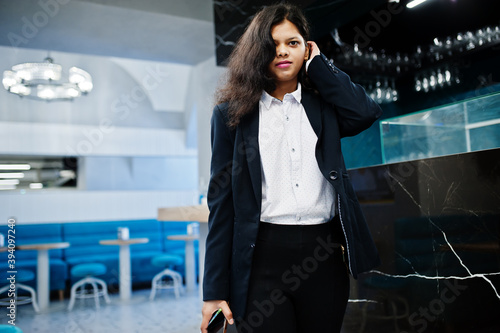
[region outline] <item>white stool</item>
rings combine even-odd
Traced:
[[[34,273],[30,270],[19,269],[16,274],[11,274],[15,276],[15,286],[13,289],[14,294],[14,298],[11,297],[7,298],[0,299],[0,306],[5,306],[9,307],[13,304],[15,308],[16,306],[31,303],[34,309],[34,311],[38,313],[40,311],[37,302],[36,291],[31,287],[18,282],[32,281],[35,277]],[[31,297],[24,296],[20,297],[17,295],[19,290],[25,290],[30,293]],[[0,281],[9,281],[8,278],[12,275],[7,273],[0,274]],[[1,294],[11,289],[11,283],[1,288],[0,289],[0,294]],[[12,303],[11,303],[10,299],[15,299],[16,303]]]
[[[164,267],[165,269],[159,273],[155,275],[152,281],[152,287],[150,296],[150,300],[154,300],[156,293],[157,289],[173,289],[177,299],[179,297],[179,293],[182,287],[182,275],[170,268],[173,266],[182,264],[183,260],[180,256],[165,254],[154,256],[151,262],[153,266],[160,267]]]
[[[106,267],[104,264],[96,263],[91,263],[89,264],[81,264],[74,266],[71,270],[71,276],[81,277],[84,276],[84,278],[76,282],[71,289],[70,301],[68,307],[68,311],[71,311],[74,305],[76,298],[84,299],[89,298],[94,298],[97,309],[100,307],[99,301],[99,297],[103,296],[107,304],[111,303],[108,295],[106,283],[102,280],[94,277],[94,275],[100,275],[106,273]],[[87,285],[91,287],[91,289],[86,289]],[[100,284],[101,288],[98,288]]]

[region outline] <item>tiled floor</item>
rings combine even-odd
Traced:
[[[200,333],[199,327],[201,320],[201,303],[198,291],[183,294],[176,300],[172,291],[163,291],[158,294],[154,301],[149,301],[149,289],[134,290],[131,302],[121,303],[118,294],[110,295],[111,303],[106,305],[101,298],[101,307],[97,310],[92,299],[76,301],[73,311],[67,312],[68,299],[61,301],[52,301],[50,312],[42,314],[36,314],[31,305],[20,305],[17,310],[16,325],[26,333],[157,333]],[[346,333],[359,332],[359,322],[360,318],[356,304],[349,304],[342,332]],[[1,307],[0,312],[0,324],[7,324],[6,307]],[[383,332],[393,332],[390,326]],[[227,333],[235,333],[234,328],[230,328]]]
[[[198,291],[182,294],[177,300],[172,291],[163,291],[158,294],[154,301],[149,301],[149,289],[134,290],[132,300],[126,303],[120,302],[119,295],[115,294],[110,295],[111,303],[106,305],[102,299],[100,310],[96,309],[93,299],[77,300],[72,312],[66,310],[69,300],[51,302],[51,308],[48,313],[36,314],[30,304],[17,307],[16,325],[26,333],[161,333],[200,333],[199,327],[201,320],[201,303]],[[342,333],[360,333],[362,315],[360,311],[360,304],[351,302],[348,306]],[[415,332],[405,328],[404,319],[398,323],[401,325],[399,330],[395,329],[393,321],[379,321],[369,324],[363,332],[379,332],[390,333]],[[0,307],[0,324],[7,324],[6,307]],[[235,333],[234,328],[230,328],[227,333]]]
[[[167,333],[198,333],[201,319],[201,303],[197,292],[185,293],[177,300],[171,291],[165,291],[157,295],[154,301],[149,301],[149,290],[133,291],[132,301],[125,303],[121,303],[118,295],[111,295],[111,304],[105,304],[102,300],[100,310],[96,309],[93,300],[77,300],[74,309],[70,313],[66,309],[69,300],[61,301],[52,301],[50,313],[36,314],[31,305],[19,306],[17,310],[16,326],[22,329],[24,333],[119,333],[141,333],[145,332],[152,333],[158,332]],[[2,307],[0,315],[1,324],[7,324],[6,308]]]
[[[97,310],[92,299],[76,301],[73,311],[69,312],[66,310],[69,300],[51,302],[51,307],[49,313],[36,314],[30,304],[19,306],[17,310],[16,325],[26,333],[156,333],[200,333],[199,327],[201,320],[201,303],[198,291],[183,294],[176,300],[172,291],[163,291],[158,294],[154,301],[149,301],[149,289],[134,290],[132,300],[127,303],[121,303],[118,294],[110,295],[111,303],[106,305],[101,297],[101,308]],[[342,332],[359,332],[359,322],[353,323],[347,317]],[[0,324],[7,324],[6,310],[4,306],[0,310]],[[235,329],[231,327],[227,333],[235,333]]]

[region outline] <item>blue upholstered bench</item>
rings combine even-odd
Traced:
[[[128,227],[130,231],[130,238],[148,238],[149,242],[145,244],[130,245],[131,261],[132,284],[150,282],[153,277],[157,273],[158,269],[151,264],[151,260],[155,255],[163,253],[161,225],[157,220],[151,219],[145,220],[135,220],[100,222],[90,222],[68,223],[63,224],[63,239],[72,245],[68,248],[63,250],[65,259],[70,269],[76,265],[83,263],[102,263],[106,265],[107,269],[107,273],[99,277],[108,283],[110,289],[119,285],[119,246],[107,246],[99,244],[99,240],[117,239],[117,229],[120,227]],[[70,278],[72,284],[77,281],[74,278]]]
[[[15,241],[16,246],[20,245],[58,242],[62,242],[62,228],[60,223],[51,223],[49,224],[21,224],[15,226]],[[68,277],[68,271],[67,264],[63,261],[62,254],[62,250],[56,249],[54,250],[49,250],[50,278],[50,290],[65,290],[66,286],[66,281]],[[37,251],[33,250],[15,250],[15,261],[16,269],[27,269],[36,273],[37,269]],[[8,252],[0,252],[0,268],[3,272],[8,270]],[[8,245],[8,227],[4,225],[0,227],[0,231],[5,237],[5,245]],[[26,284],[36,289],[36,279],[25,283]]]
[[[77,264],[99,262],[105,264],[107,268],[107,273],[101,277],[111,288],[119,286],[119,246],[106,246],[99,244],[99,240],[117,239],[117,227],[128,227],[130,231],[130,238],[149,238],[149,243],[130,246],[132,275],[132,284],[149,283],[159,269],[151,264],[151,259],[156,255],[166,253],[176,254],[184,258],[184,242],[180,241],[167,240],[167,235],[186,234],[188,222],[160,222],[154,219],[141,220],[111,221],[65,223],[35,224],[16,225],[16,245],[52,242],[69,242],[71,247],[61,250],[49,250],[50,262],[50,290],[63,290],[77,281],[69,276],[70,269]],[[36,272],[37,262],[37,251],[20,250],[15,252],[16,260],[16,268],[24,268]],[[0,268],[6,272],[8,263],[8,252],[0,252]],[[7,245],[8,226],[0,226],[0,233],[4,234]],[[184,275],[184,260],[181,265],[176,266],[175,270]],[[36,288],[36,279],[27,284]],[[195,241],[195,253],[198,254],[198,241]],[[196,268],[198,274],[198,263],[196,259]]]

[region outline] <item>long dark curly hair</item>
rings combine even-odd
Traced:
[[[286,3],[281,3],[262,8],[253,18],[234,48],[229,58],[227,75],[225,84],[219,88],[216,94],[216,104],[228,103],[229,127],[236,127],[239,123],[243,116],[251,112],[259,101],[263,90],[271,93],[276,89],[276,85],[267,68],[276,56],[276,46],[271,34],[271,28],[287,19],[294,24],[305,41],[308,41],[310,31],[308,22],[301,10],[296,6]],[[303,65],[298,76],[298,80],[304,89],[312,89],[312,84],[308,79]]]

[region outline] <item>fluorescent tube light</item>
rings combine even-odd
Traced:
[[[0,170],[30,170],[31,168],[32,167],[28,164],[0,164]]]
[[[4,179],[0,180],[0,185],[17,185],[19,184],[19,180],[17,179],[7,179],[3,180]]]
[[[20,172],[16,172],[18,173],[0,173],[0,179],[15,178],[24,178],[24,173]]]
[[[31,188],[29,189],[41,189],[43,188],[43,184],[41,183],[30,183],[29,187]]]
[[[407,4],[407,8],[413,8],[421,4],[426,1],[428,0],[414,0],[412,1]]]

